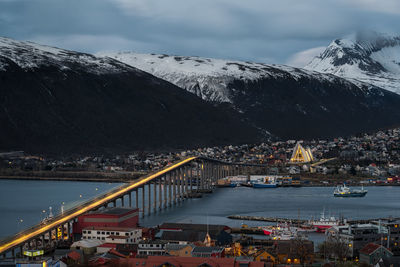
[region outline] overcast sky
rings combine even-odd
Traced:
[[[280,63],[301,66],[318,53],[334,39],[349,35],[359,30],[371,30],[389,33],[400,33],[400,0],[0,0],[0,35],[21,40],[30,40],[59,47],[92,53],[104,51],[132,51],[146,53],[161,53],[179,55],[190,55],[243,60],[270,63]]]

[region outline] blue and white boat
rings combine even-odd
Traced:
[[[348,187],[344,184],[345,185],[339,186],[334,190],[334,196],[337,197],[364,197],[367,193],[369,191],[365,190],[362,186],[361,190],[353,190]]]
[[[266,177],[257,181],[253,182],[253,188],[276,188],[277,186],[276,180],[274,179],[269,179]]]

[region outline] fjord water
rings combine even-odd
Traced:
[[[394,186],[381,186],[377,187],[367,187],[369,193],[363,198],[333,198],[333,187],[311,187],[264,189],[256,189],[244,187],[232,188],[217,188],[213,194],[205,194],[203,198],[197,199],[191,199],[140,220],[142,226],[153,226],[166,222],[175,222],[221,224],[233,226],[239,226],[243,223],[250,225],[266,225],[262,222],[231,220],[226,217],[233,214],[255,216],[297,218],[310,219],[311,217],[318,218],[324,208],[326,215],[344,216],[349,219],[386,217],[391,216],[400,218],[400,187]],[[44,215],[43,210],[48,214],[48,207],[52,205],[54,214],[60,213],[61,202],[65,202],[65,210],[83,201],[120,185],[120,184],[82,182],[47,181],[24,181],[0,180],[0,238],[3,238],[39,222]]]
[[[49,213],[49,207],[52,207],[52,211],[54,215],[59,214],[63,203],[65,210],[85,201],[101,193],[104,193],[122,184],[110,183],[76,182],[52,181],[10,180],[0,180],[0,239],[4,238],[38,223]]]

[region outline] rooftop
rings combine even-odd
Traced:
[[[102,210],[95,211],[87,214],[88,215],[122,215],[128,213],[137,211],[139,209],[131,208],[113,207],[109,207]]]
[[[111,227],[105,226],[92,226],[82,229],[85,230],[89,230],[112,231],[127,232],[131,232],[135,230],[139,230],[140,228],[122,227],[117,227],[109,226]]]

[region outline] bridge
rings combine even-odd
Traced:
[[[229,163],[202,157],[190,157],[170,165],[161,170],[142,177],[130,183],[124,185],[105,194],[98,196],[75,207],[43,223],[36,225],[0,242],[0,255],[4,258],[10,255],[14,258],[17,252],[21,253],[27,249],[43,250],[48,247],[53,248],[61,241],[69,241],[72,233],[72,226],[79,216],[89,212],[105,208],[110,205],[116,207],[118,199],[122,207],[132,207],[132,195],[135,195],[135,208],[141,208],[142,217],[158,211],[176,204],[190,197],[194,193],[209,192],[219,179],[228,176],[243,173],[244,168],[255,167],[267,167],[264,165],[255,166],[251,164]],[[139,207],[139,198],[141,198],[142,207]]]

